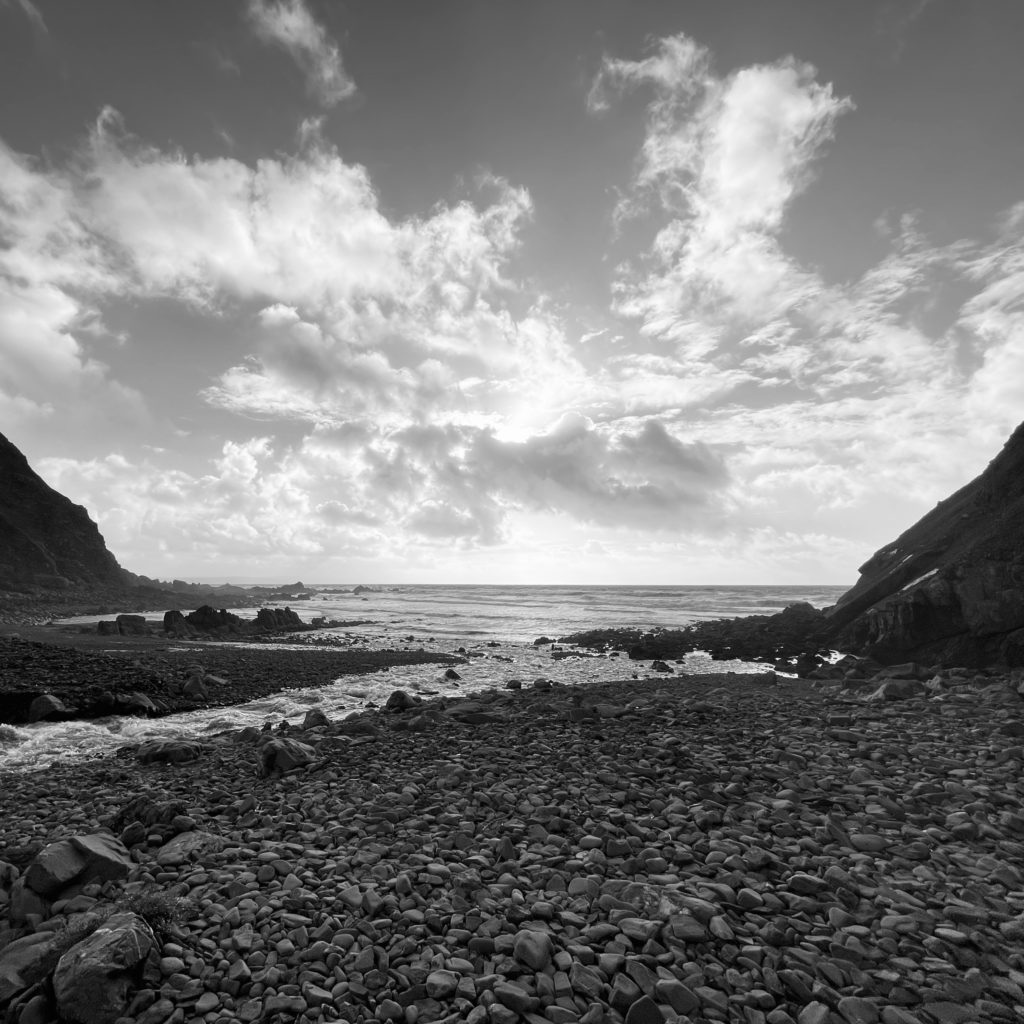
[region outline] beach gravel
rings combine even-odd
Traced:
[[[194,761],[140,763],[132,749],[112,758],[4,777],[0,799],[0,851],[20,871],[47,842],[112,830],[131,840],[129,877],[89,885],[11,923],[12,904],[0,905],[0,975],[10,940],[67,929],[75,914],[138,907],[142,898],[177,900],[185,912],[157,933],[157,945],[119,1020],[150,1024],[271,1020],[572,1024],[738,1021],[748,1024],[924,1024],[1021,1020],[1024,1015],[1024,792],[1021,739],[998,727],[1021,718],[1021,699],[1006,678],[981,676],[930,688],[898,702],[869,702],[837,686],[708,676],[487,693],[362,716],[372,730],[332,723],[285,731],[314,752],[312,761],[282,772],[263,764],[256,740],[231,736],[208,742]],[[45,988],[10,997],[10,1020],[46,1020]],[[9,893],[13,868],[0,872]]]

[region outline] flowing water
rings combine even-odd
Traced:
[[[303,650],[351,646],[424,648],[449,653],[464,652],[469,663],[457,667],[461,680],[446,680],[443,665],[402,666],[364,676],[345,676],[327,687],[283,691],[236,707],[194,711],[151,720],[117,717],[79,722],[41,723],[25,726],[0,725],[0,769],[21,770],[43,767],[54,761],[109,755],[120,746],[148,738],[176,736],[202,738],[247,725],[300,721],[307,711],[317,707],[334,719],[384,702],[392,690],[400,688],[425,695],[471,693],[521,679],[528,687],[536,677],[574,684],[659,675],[649,663],[574,651],[570,657],[552,659],[551,648],[532,645],[539,636],[557,637],[585,629],[623,627],[674,628],[699,620],[775,612],[799,600],[823,607],[834,603],[846,587],[657,587],[399,586],[362,589],[340,585],[322,589],[312,600],[288,602],[305,622],[320,617],[347,624],[301,635],[301,642],[274,644],[275,649]],[[718,661],[696,652],[672,667],[681,675],[715,672],[761,672],[765,665]],[[256,614],[254,608],[237,611],[246,618]],[[203,644],[196,644],[199,661]]]

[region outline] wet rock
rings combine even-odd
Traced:
[[[125,714],[147,716],[158,714],[159,709],[152,699],[146,694],[139,691],[133,691],[124,697],[122,707]]]
[[[198,760],[203,755],[203,745],[192,741],[177,739],[155,739],[140,744],[136,751],[136,758],[141,764],[160,763],[183,764]]]
[[[324,712],[318,709],[310,709],[305,715],[301,724],[301,729],[306,730],[328,726],[330,725],[330,721]]]
[[[420,702],[418,698],[412,696],[405,691],[401,690],[396,690],[390,694],[385,704],[385,710],[395,712],[399,712],[409,710],[416,707]]]
[[[258,745],[260,773],[265,776],[287,772],[308,765],[316,760],[316,750],[309,745],[290,738],[267,735],[262,737]]]
[[[67,707],[60,699],[49,693],[45,693],[34,699],[29,707],[28,716],[28,722],[37,722],[61,716],[67,713]]]

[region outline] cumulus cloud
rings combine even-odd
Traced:
[[[266,436],[226,443],[210,472],[199,476],[136,465],[128,472],[106,461],[50,466],[87,494],[108,522],[130,514],[141,517],[163,537],[185,537],[212,514],[222,522],[215,535],[237,553],[261,544],[285,557],[337,550],[393,551],[396,543],[494,546],[505,542],[510,516],[548,511],[583,522],[672,528],[694,519],[728,480],[721,458],[707,446],[680,440],[663,426],[639,416],[656,412],[648,385],[664,368],[609,364],[595,380],[573,354],[559,317],[543,296],[523,294],[510,270],[533,206],[527,193],[498,178],[483,179],[480,194],[402,221],[384,215],[364,168],[347,164],[314,133],[297,155],[247,165],[234,159],[199,159],[159,150],[131,137],[115,111],[104,110],[76,163],[60,171],[32,167],[11,156],[11,193],[19,202],[10,223],[19,243],[7,257],[18,262],[18,274],[67,304],[58,321],[82,311],[75,296],[90,295],[99,309],[114,297],[171,299],[206,317],[241,316],[249,331],[250,356],[221,370],[203,395],[217,411],[300,424],[308,436],[297,446],[283,447]],[[51,373],[64,359],[69,377],[103,376],[71,343],[42,350]],[[580,403],[602,409],[599,423],[572,412]],[[37,393],[24,373],[12,392]],[[664,401],[680,402],[665,379]],[[619,396],[616,381],[632,381]]]
[[[61,170],[43,170],[5,149],[2,172],[10,199],[8,233],[15,245],[5,254],[12,278],[59,289],[67,302],[72,294],[166,296],[209,315],[237,302],[256,304],[251,359],[223,370],[206,394],[211,402],[236,412],[328,422],[357,415],[426,415],[447,391],[452,411],[480,422],[516,403],[526,406],[532,372],[576,373],[557,317],[540,304],[514,316],[509,301],[515,290],[506,268],[518,249],[520,229],[533,213],[529,194],[497,178],[482,179],[477,196],[434,208],[429,215],[398,220],[385,217],[364,167],[348,164],[313,132],[297,155],[248,164],[232,159],[200,159],[155,149],[130,135],[115,110],[103,110],[75,164]]]
[[[42,468],[51,483],[97,510],[104,528],[120,537],[118,556],[154,560],[145,550],[158,541],[187,561],[206,558],[327,559],[351,552],[364,557],[391,557],[401,551],[502,546],[509,539],[506,528],[512,514],[555,513],[575,521],[613,528],[628,524],[672,532],[691,527],[729,479],[721,457],[705,445],[681,441],[659,424],[649,423],[635,431],[606,431],[581,417],[566,417],[549,431],[520,442],[503,442],[484,429],[420,424],[387,431],[370,424],[318,430],[293,446],[262,436],[224,443],[203,473],[187,473],[167,465],[167,453],[151,452],[134,465],[114,457],[80,460],[46,459]]]
[[[58,413],[64,430],[76,428],[96,430],[105,419],[121,427],[145,419],[141,395],[111,379],[109,365],[89,351],[87,343],[101,321],[88,295],[111,288],[118,278],[108,267],[102,245],[75,215],[73,196],[64,182],[39,171],[32,161],[15,153],[0,139],[0,303],[0,412],[8,430],[53,431]]]
[[[736,567],[785,563],[791,576],[862,545],[852,564],[892,532],[869,536],[872,505],[912,522],[924,501],[937,500],[978,470],[979,450],[993,450],[1020,416],[1024,375],[1022,207],[1006,212],[998,236],[935,245],[916,218],[895,216],[887,225],[890,253],[854,281],[832,284],[785,252],[783,229],[848,104],[795,59],[717,75],[706,49],[674,36],[641,60],[607,60],[589,101],[599,113],[624,89],[646,90],[645,139],[618,216],[633,218],[628,239],[649,230],[643,250],[615,271],[611,319],[570,330],[573,316],[527,279],[522,247],[535,207],[527,191],[499,177],[415,217],[389,215],[366,168],[345,161],[312,120],[303,126],[296,151],[255,160],[211,159],[155,147],[133,136],[114,110],[104,110],[79,153],[62,166],[32,161],[0,145],[0,411],[6,420],[59,423],[67,408],[142,416],[141,397],[118,381],[119,364],[100,328],[125,299],[139,310],[156,301],[210,327],[199,414],[214,454],[187,471],[166,452],[138,452],[124,464],[109,459],[49,460],[52,479],[94,510],[129,565],[157,542],[199,564],[217,555],[285,565],[338,557],[390,559],[401,568],[475,548],[514,570],[513,550],[531,550],[541,557],[618,559],[631,550],[655,573],[669,556],[697,567],[705,556]],[[130,355],[150,341],[129,336],[120,350]]]
[[[692,520],[694,511],[707,507],[713,494],[727,482],[728,475],[721,456],[702,443],[684,443],[672,436],[659,422],[649,419],[636,434],[600,432],[586,417],[571,414],[562,418],[549,432],[518,442],[503,442],[486,433],[479,434],[466,460],[474,476],[511,500],[535,509],[568,512],[578,520],[648,527],[679,527]]]
[[[650,57],[636,61],[606,59],[589,95],[591,110],[605,108],[615,92],[642,87],[650,91],[645,136],[632,187],[617,207],[619,218],[633,216],[655,204],[668,216],[645,258],[623,268],[616,286],[617,311],[639,321],[644,332],[685,345],[696,355],[710,355],[730,337],[729,329],[771,320],[800,305],[815,285],[814,277],[800,270],[783,252],[777,238],[788,205],[808,183],[815,158],[834,133],[837,120],[853,103],[834,95],[831,86],[817,83],[813,66],[792,59],[745,68],[723,77],[714,74],[708,50],[683,35],[661,40]]]
[[[727,447],[734,476],[733,513],[748,522],[780,510],[865,508],[881,494],[910,489],[937,498],[966,479],[978,451],[994,445],[1019,421],[1024,393],[1021,233],[1023,216],[1017,206],[1003,217],[1000,236],[935,245],[916,216],[890,217],[884,225],[891,251],[852,282],[830,283],[786,254],[781,239],[793,207],[852,102],[818,81],[814,68],[793,58],[718,74],[706,49],[683,35],[660,40],[642,60],[606,59],[593,83],[588,107],[604,113],[624,90],[643,90],[647,96],[645,133],[632,180],[617,206],[617,218],[645,218],[653,233],[647,250],[620,265],[614,284],[613,309],[650,341],[651,353],[628,356],[630,367],[689,382],[695,364],[712,403],[679,410],[678,419],[693,436],[710,437]]]
[[[313,16],[303,0],[249,0],[248,14],[251,25],[260,38],[285,50],[303,72],[308,93],[324,107],[332,107],[356,93],[356,84],[345,71],[339,47],[326,30]]]

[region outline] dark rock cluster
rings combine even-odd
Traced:
[[[830,625],[821,611],[806,603],[797,603],[776,614],[701,621],[679,629],[640,630],[636,629],[597,629],[564,636],[558,641],[602,652],[613,650],[625,651],[633,660],[678,659],[696,650],[708,653],[717,659],[769,662],[785,671],[811,670],[824,663],[828,656],[830,647]],[[534,644],[552,642],[548,637],[540,637]]]

